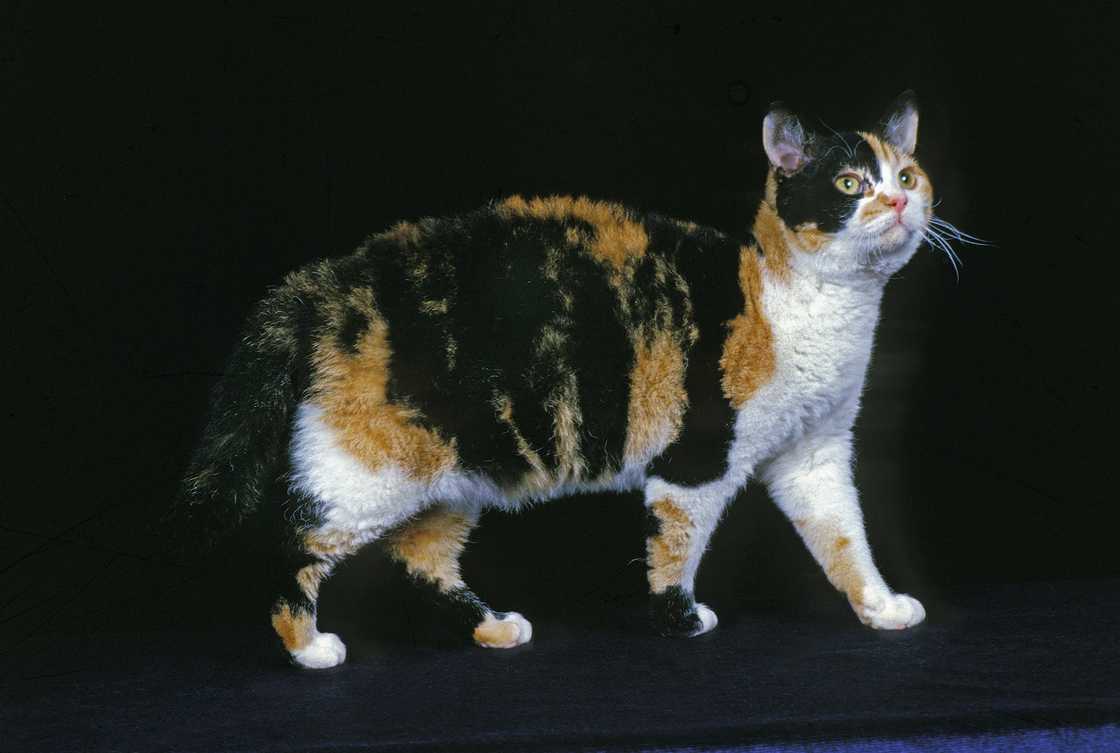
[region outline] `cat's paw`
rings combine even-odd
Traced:
[[[700,621],[700,627],[688,637],[697,636],[712,630],[718,625],[718,618],[715,612],[704,604],[698,603],[695,606],[696,613]]]
[[[661,594],[654,594],[651,598],[651,616],[656,630],[662,635],[668,637],[693,637],[709,632],[719,623],[715,612],[705,605],[693,601],[692,594],[674,585]]]
[[[333,667],[341,664],[345,661],[347,652],[345,645],[338,636],[332,633],[318,633],[305,647],[291,652],[292,660],[299,666],[309,669],[321,669]]]
[[[475,629],[473,635],[475,641],[478,645],[489,648],[512,648],[530,641],[532,637],[532,624],[518,613],[514,612],[489,614]]]
[[[863,602],[855,607],[856,614],[864,624],[878,630],[898,630],[912,627],[922,622],[925,618],[925,609],[917,599],[905,594],[878,593],[878,594],[865,596]]]

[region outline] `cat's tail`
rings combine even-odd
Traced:
[[[298,316],[284,296],[275,294],[266,299],[251,316],[244,333],[229,362],[224,376],[215,388],[201,441],[195,450],[176,499],[164,521],[173,549],[180,555],[203,552],[232,531],[260,506],[280,467],[290,433],[290,421],[302,389],[298,375],[300,358]]]

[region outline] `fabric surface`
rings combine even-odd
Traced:
[[[822,615],[745,613],[726,618],[714,633],[692,640],[666,640],[643,631],[641,608],[620,606],[598,624],[537,623],[534,642],[509,652],[373,638],[360,621],[323,622],[349,642],[349,661],[338,669],[310,673],[289,667],[265,625],[45,637],[21,644],[3,657],[0,749],[14,751],[156,751],[605,750],[793,750],[826,751],[1118,750],[1120,709],[1119,588],[1114,580],[992,587],[960,595],[931,612],[928,623],[906,633],[874,633],[839,611]]]

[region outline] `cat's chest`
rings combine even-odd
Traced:
[[[754,441],[777,446],[811,429],[832,415],[860,392],[870,357],[879,308],[879,297],[876,293],[795,281],[771,284],[764,291],[762,305],[771,330],[775,368],[771,379],[743,409],[738,428],[747,428]]]
[[[793,395],[842,390],[861,384],[870,354],[878,316],[879,298],[874,293],[835,286],[820,286],[807,282],[795,281],[783,286],[773,286],[765,292],[764,305],[773,332],[776,378],[786,384]]]

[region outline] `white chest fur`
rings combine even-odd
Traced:
[[[882,283],[867,281],[863,284],[842,284],[826,281],[815,275],[794,273],[788,281],[764,275],[762,306],[773,333],[776,367],[773,377],[740,409],[736,422],[731,465],[733,475],[744,477],[760,462],[774,455],[787,445],[826,422],[853,420],[872,348],[882,293]]]

